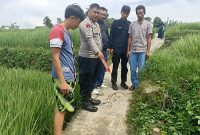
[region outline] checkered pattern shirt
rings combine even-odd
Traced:
[[[151,33],[152,33],[152,24],[146,20],[142,20],[144,21],[140,24],[139,25],[138,21],[139,20],[135,21],[130,24],[128,33],[132,36],[131,47],[131,52],[137,53],[140,52],[146,52],[147,50],[147,35]]]

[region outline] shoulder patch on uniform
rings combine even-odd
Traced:
[[[86,28],[90,28],[91,26],[88,22],[86,25]]]

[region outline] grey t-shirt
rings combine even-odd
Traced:
[[[152,33],[152,25],[149,21],[145,20],[140,24],[139,25],[138,21],[139,20],[135,21],[130,24],[128,33],[131,34],[132,38],[130,51],[133,52],[146,52],[147,50],[147,35],[151,33]]]

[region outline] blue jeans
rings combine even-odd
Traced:
[[[133,85],[136,89],[139,85],[140,80],[141,76],[140,78],[140,73],[145,64],[145,60],[146,52],[136,53],[131,52],[130,55],[129,61],[130,65],[131,77],[132,86]],[[138,67],[138,74],[136,71]]]
[[[106,70],[106,69],[102,63],[101,61],[100,67],[99,67],[97,72],[98,72],[96,77],[95,80],[94,88],[100,87],[103,83],[104,78]],[[103,50],[103,53],[105,61],[107,62],[107,50],[105,50],[107,49]]]

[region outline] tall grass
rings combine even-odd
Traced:
[[[16,69],[7,69],[3,67],[0,67],[0,131],[0,135],[51,135],[52,133],[53,118],[54,104],[54,96],[52,88],[53,88],[50,74],[37,71],[32,71]],[[7,50],[7,52],[11,52],[16,51],[18,55],[13,54],[9,60],[5,59],[3,54],[1,60],[8,64],[12,64],[12,61],[18,64],[14,64],[13,68],[22,68],[26,69],[32,66],[38,65],[35,63],[36,57],[41,59],[37,62],[40,62],[39,66],[43,66],[45,64],[48,68],[50,56],[46,58],[41,57],[50,55],[49,41],[48,40],[50,29],[41,29],[27,30],[23,30],[0,30],[0,48],[6,47],[8,49],[0,49],[2,50]],[[77,55],[80,43],[79,38],[79,33],[78,29],[74,31],[70,31],[72,34],[72,39],[74,43],[75,52]],[[81,99],[78,84],[75,93],[75,100],[73,104],[77,108],[79,107]],[[73,114],[69,114],[71,115],[67,115],[67,120],[64,122],[69,122]],[[29,57],[33,58],[32,63],[27,64],[26,59],[27,61]],[[37,51],[34,53],[29,51]],[[41,54],[40,58],[38,54]],[[35,69],[34,67],[29,69]],[[38,52],[37,50],[42,50]],[[34,49],[39,48],[41,49]]]
[[[55,97],[53,89],[53,86],[50,74],[42,72],[36,71],[32,71],[17,69],[7,69],[0,66],[0,72],[1,76],[0,81],[0,135],[49,135],[53,134],[53,113],[55,106]],[[74,92],[75,95],[73,105],[77,110],[80,106],[81,98],[78,84]],[[67,113],[64,126],[66,126],[76,112],[72,113]]]
[[[39,29],[24,29],[6,30],[0,30],[0,47],[21,48],[37,48],[50,49],[49,46],[49,35],[50,29],[46,28],[41,28]],[[70,30],[70,32],[72,36],[73,44],[74,42],[75,51],[77,54],[77,51],[80,45],[79,30],[77,29],[73,31]]]
[[[200,23],[181,23],[177,25],[176,24],[173,28],[172,26],[171,29],[178,30],[200,30]]]
[[[179,24],[175,26],[171,27],[168,28],[165,34],[165,44],[170,44],[175,41],[185,37],[187,35],[195,35],[200,34],[200,23],[182,23],[184,24]]]
[[[147,68],[148,73],[151,73],[151,76],[148,76],[152,79],[162,79],[167,80],[172,82],[176,82],[181,78],[175,78],[179,76],[182,77],[182,75],[186,76],[187,75],[189,76],[194,75],[198,76],[200,73],[200,60],[199,62],[200,56],[200,35],[189,35],[182,39],[177,41],[173,43],[171,47],[169,47],[166,49],[161,50],[155,53],[148,63]],[[153,69],[148,69],[148,68],[152,68]],[[171,74],[173,75],[175,76],[171,76]]]
[[[196,22],[197,23],[178,23],[175,25],[168,25],[167,24],[166,29],[168,33],[170,30],[184,30],[182,31],[191,30],[200,30],[200,23]]]
[[[200,39],[199,41],[200,35],[189,35],[187,36],[183,39],[179,40],[179,41],[174,43],[175,45],[171,48],[171,52],[175,55],[183,56],[187,58],[188,59],[196,59],[199,63],[200,55]]]
[[[16,69],[9,70],[5,68],[0,67],[0,72],[1,76],[0,81],[0,88],[1,92],[0,97],[0,134],[3,135],[48,135],[52,134],[52,122],[54,106],[54,99],[52,87],[51,79],[50,75],[45,73],[32,71],[27,71]]]
[[[153,82],[160,86],[160,90],[154,93],[146,94],[141,91],[136,92],[133,101],[131,108],[128,115],[128,122],[130,125],[130,132],[136,134],[145,134],[147,135],[152,134],[152,129],[156,127],[161,128],[161,133],[165,135],[172,134],[189,134],[193,135],[200,134],[200,128],[199,124],[200,120],[199,114],[200,114],[200,61],[200,35],[188,35],[182,39],[172,43],[172,45],[155,52],[148,62],[144,71],[143,72],[143,79]]]
[[[29,29],[31,30],[26,29],[8,30],[6,30],[0,31],[0,47],[7,47],[16,48],[14,47],[23,48],[43,48],[48,49],[49,47],[48,38],[48,34],[50,31],[50,30],[46,28],[41,28],[43,29]]]
[[[70,31],[73,43],[74,47],[74,51],[77,57],[78,51],[79,53],[80,44],[80,40],[79,29],[77,28],[78,29],[71,31],[73,30]]]

